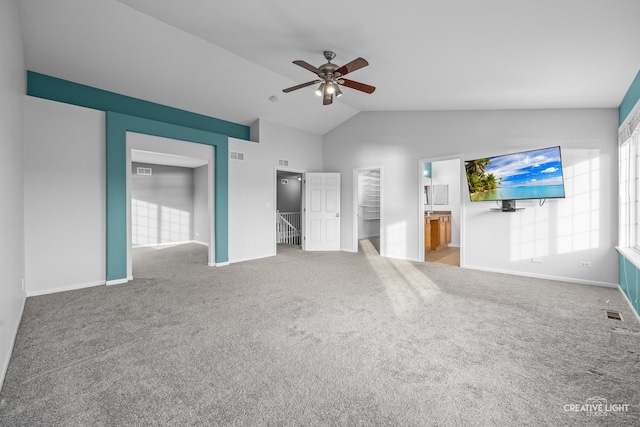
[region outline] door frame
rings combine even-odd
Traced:
[[[126,212],[127,246],[126,263],[128,280],[133,280],[132,211],[132,166],[131,156],[132,150],[139,150],[165,154],[196,158],[207,162],[207,204],[208,208],[207,219],[209,226],[207,239],[208,243],[208,251],[207,266],[227,265],[228,263],[215,263],[215,229],[214,225],[215,217],[214,201],[215,197],[215,182],[214,173],[216,154],[215,150],[210,146],[169,137],[159,137],[134,131],[127,131],[125,136],[126,156],[125,164],[126,168]],[[128,135],[132,133],[137,133],[149,138],[145,141],[134,142]],[[203,156],[189,152],[195,149],[202,152],[207,151],[207,156]]]
[[[460,164],[460,185],[458,197],[460,198],[460,266],[462,269],[465,265],[464,258],[465,260],[464,228],[465,220],[464,222],[465,204],[463,203],[464,183],[467,183],[464,165],[464,154],[452,154],[445,156],[431,157],[423,158],[418,161],[418,213],[417,211],[419,237],[418,238],[418,262],[425,262],[424,249],[424,206],[422,197],[424,193],[424,189],[422,184],[424,173],[424,164],[441,161],[454,160],[459,160]]]
[[[384,169],[382,165],[377,166],[359,168],[353,168],[353,174],[352,207],[353,211],[352,234],[352,252],[358,252],[358,173],[371,170],[380,170],[380,251],[380,256],[385,256],[386,252],[384,244],[384,207],[384,187],[383,183]]]
[[[301,229],[300,233],[301,245],[302,250],[305,250],[305,238],[304,240],[305,232],[304,228],[305,220],[305,210],[304,212],[305,199],[306,170],[292,168],[279,166],[275,166],[273,178],[274,187],[273,200],[273,245],[274,255],[277,255],[277,230],[276,226],[277,218],[277,202],[278,180],[277,175],[279,171],[301,174],[302,177],[301,182],[301,204],[300,208],[301,216]]]

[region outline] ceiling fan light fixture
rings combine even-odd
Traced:
[[[369,65],[365,59],[360,57],[346,64],[339,66],[331,62],[335,57],[335,53],[328,51],[323,52],[328,63],[316,67],[303,60],[295,60],[293,63],[313,73],[318,77],[314,80],[283,89],[283,93],[288,93],[293,91],[311,86],[320,83],[315,91],[316,95],[323,98],[323,105],[331,105],[334,99],[342,96],[341,86],[343,86],[369,94],[373,93],[376,88],[366,84],[343,78],[346,75]]]
[[[331,95],[335,93],[336,89],[334,83],[330,81],[326,85],[326,89],[325,87],[326,93]]]

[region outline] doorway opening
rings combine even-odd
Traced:
[[[303,242],[303,198],[304,172],[291,169],[276,169],[275,194],[276,198],[275,209],[275,229],[276,255],[280,250],[301,249]]]
[[[206,145],[136,133],[127,131],[127,213],[128,245],[127,264],[128,278],[133,280],[133,249],[144,246],[158,248],[187,243],[198,243],[207,247],[206,263],[210,266],[215,266],[214,191],[214,153],[212,147]]]
[[[372,253],[375,251],[378,255],[382,255],[381,249],[383,248],[381,231],[382,223],[382,166],[374,167],[354,169],[353,175],[354,189],[354,223],[353,227],[354,233],[354,251],[357,252],[361,250]]]
[[[419,160],[419,176],[420,182],[419,189],[420,247],[419,254],[422,261],[439,263],[457,266],[462,266],[461,242],[462,228],[461,222],[463,205],[461,201],[462,189],[462,156],[454,155],[450,156]]]

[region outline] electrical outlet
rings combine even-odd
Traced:
[[[531,262],[536,263],[543,263],[543,258],[539,257],[532,257],[531,260]]]
[[[579,264],[580,267],[590,268],[592,267],[591,262],[587,261],[580,261]]]

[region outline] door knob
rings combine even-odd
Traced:
[[[340,214],[338,213],[336,213],[336,217],[340,217]]]

